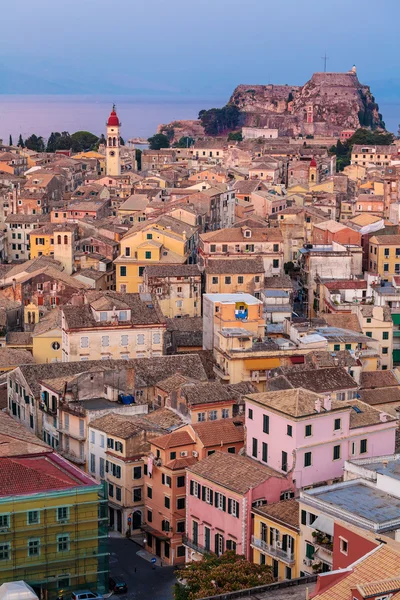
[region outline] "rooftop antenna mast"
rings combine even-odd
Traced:
[[[326,72],[327,66],[327,62],[329,58],[326,53],[326,52],[325,50],[325,55],[322,57],[321,58],[324,62],[324,72]]]

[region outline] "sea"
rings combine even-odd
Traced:
[[[183,99],[137,98],[124,96],[112,98],[92,95],[88,96],[4,95],[0,95],[0,139],[7,143],[11,134],[15,144],[20,134],[25,138],[33,133],[47,138],[52,131],[67,131],[71,133],[80,130],[86,130],[99,135],[105,131],[105,123],[114,101],[122,124],[121,134],[126,140],[133,137],[142,137],[147,138],[155,133],[159,124],[169,123],[175,120],[196,119],[200,110],[223,106],[226,102],[226,98]],[[400,103],[393,102],[380,103],[380,108],[388,130],[397,134],[400,121]]]

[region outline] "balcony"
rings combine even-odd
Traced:
[[[71,462],[78,465],[84,465],[86,461],[84,456],[79,456],[72,451],[70,450],[58,449],[58,453]]]
[[[216,363],[213,367],[213,370],[218,377],[223,380],[229,381],[230,380],[230,376],[228,372],[223,369],[223,367],[222,367],[217,364]]]
[[[192,540],[188,537],[185,535],[182,536],[182,541],[183,545],[199,553],[204,554],[209,554],[207,553],[213,554],[212,550],[211,549],[201,545],[199,545],[197,541]]]
[[[85,441],[86,439],[86,434],[68,429],[60,425],[57,429],[59,433],[72,438],[78,441]]]
[[[289,552],[277,547],[277,545],[270,545],[265,542],[259,538],[252,536],[251,545],[256,548],[261,550],[270,556],[279,559],[288,564],[291,565],[295,563],[295,557],[294,552]]]

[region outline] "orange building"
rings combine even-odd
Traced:
[[[333,241],[345,245],[361,245],[361,236],[360,232],[344,225],[333,220],[327,220],[313,225],[312,234],[312,243],[330,245]]]

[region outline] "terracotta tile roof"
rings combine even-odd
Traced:
[[[152,441],[153,444],[162,449],[167,449],[181,446],[190,445],[194,444],[195,442],[187,431],[177,431],[158,437],[156,440]]]
[[[364,280],[336,280],[332,281],[324,282],[324,286],[329,290],[333,290],[358,289],[367,289],[367,282]]]
[[[146,420],[145,415],[136,416],[134,415],[120,415],[116,413],[110,413],[90,422],[90,427],[102,431],[107,434],[115,436],[122,439],[128,439],[140,434],[144,431],[160,431],[160,428],[151,423]]]
[[[141,419],[144,419],[149,423],[159,427],[167,431],[171,431],[184,424],[184,419],[179,415],[173,411],[168,408],[160,408],[146,415]]]
[[[193,465],[199,461],[194,457],[183,457],[185,458],[181,458],[170,461],[164,465],[165,467],[170,469],[173,470],[177,470],[184,469]]]
[[[351,590],[355,588],[360,584],[364,585],[370,582],[376,583],[385,581],[389,578],[397,578],[400,574],[400,553],[384,545],[381,545],[361,559],[348,567],[337,573],[337,579],[328,574],[325,576],[330,578],[332,582],[330,586],[313,596],[313,600],[350,600],[352,597]],[[322,585],[324,576],[320,576]]]
[[[341,314],[324,314],[324,319],[329,326],[337,327],[339,328],[346,329],[362,333],[362,329],[360,325],[359,320],[355,314],[339,315]]]
[[[187,386],[182,389],[182,394],[186,399],[189,405],[195,405],[229,401],[234,399],[234,395],[231,389],[227,386],[218,382],[209,382],[205,383],[200,383],[197,385],[191,385]]]
[[[264,515],[287,525],[299,531],[300,530],[299,523],[299,502],[295,499],[288,499],[290,500],[285,500],[275,503],[270,504],[253,509],[254,512],[260,515]]]
[[[202,460],[192,467],[187,470],[195,476],[199,476],[240,494],[245,494],[251,489],[257,486],[272,477],[283,479],[283,475],[264,465],[246,456],[216,451],[215,453]]]
[[[52,452],[52,449],[44,442],[38,438],[32,433],[6,413],[0,411],[0,457],[7,457],[27,455],[42,454],[45,452]]]
[[[6,496],[32,494],[36,493],[66,489],[70,489],[78,487],[83,484],[78,479],[74,477],[59,465],[53,458],[52,453],[48,456],[44,456],[20,458],[0,458],[0,468],[2,480],[0,490],[0,496],[4,497]]]
[[[400,387],[392,387],[390,388],[384,387],[381,388],[363,389],[359,391],[360,399],[364,402],[372,406],[377,405],[382,405],[390,403],[398,403],[400,406]],[[385,409],[381,407],[383,410]]]
[[[177,373],[157,383],[157,387],[166,392],[170,393],[177,390],[187,383],[191,383],[191,379]]]
[[[236,418],[217,420],[217,421],[197,423],[192,425],[192,428],[201,442],[206,447],[244,442],[244,417],[236,417]]]
[[[372,596],[375,596],[386,593],[392,593],[396,592],[400,590],[400,576],[388,579],[359,585],[357,587],[358,590],[364,598]]]
[[[308,370],[305,368],[299,371],[295,370],[288,370],[282,377],[286,378],[288,388],[303,388],[318,394],[348,389],[356,389],[358,386],[356,382],[343,367],[333,367],[327,368],[312,369]],[[268,387],[271,391],[277,388],[275,378],[271,378],[268,383]],[[280,380],[279,389],[284,389]]]
[[[15,367],[20,365],[31,364],[35,362],[31,353],[27,350],[18,348],[13,348],[5,347],[0,349],[0,368],[4,368]]]
[[[200,278],[201,274],[199,268],[197,264],[162,264],[158,265],[149,265],[145,267],[145,272],[148,277],[196,277]]]
[[[320,395],[302,388],[295,389],[286,389],[278,391],[263,392],[247,396],[246,400],[259,404],[295,418],[318,415],[327,412],[323,407],[323,402],[324,398]],[[350,406],[343,401],[331,400],[331,411],[338,411],[349,410]],[[315,409],[315,403],[318,399],[322,402],[321,413],[317,413]],[[315,374],[317,371],[313,371]]]
[[[265,270],[262,258],[258,257],[245,259],[240,259],[239,263],[237,259],[213,259],[211,256],[205,269],[205,273],[210,275],[217,274],[260,274],[258,273],[264,274]]]
[[[316,365],[318,369],[319,368],[340,366],[347,367],[351,366],[355,366],[359,364],[357,359],[352,356],[349,350],[344,350],[340,351],[333,352],[325,351],[314,351],[306,355],[305,358],[307,365],[312,364]]]
[[[375,243],[382,245],[393,245],[400,246],[400,235],[376,235],[370,238],[370,243],[374,244]]]
[[[361,372],[361,389],[385,388],[387,387],[400,386],[400,384],[393,372],[389,370],[384,371],[377,371]]]
[[[352,407],[350,414],[350,429],[352,429],[374,425],[382,423],[380,416],[381,412],[368,404],[356,399],[344,403]],[[386,413],[386,422],[393,422],[397,420]]]
[[[265,289],[293,289],[293,285],[292,281],[290,277],[286,275],[280,275],[282,276],[265,277],[264,281],[264,285]]]
[[[208,232],[200,235],[200,239],[206,242],[224,243],[225,242],[243,242],[245,241],[250,244],[254,242],[270,242],[275,241],[279,242],[283,240],[281,231],[277,228],[251,228],[251,237],[245,237],[241,227],[233,227],[220,230]]]

